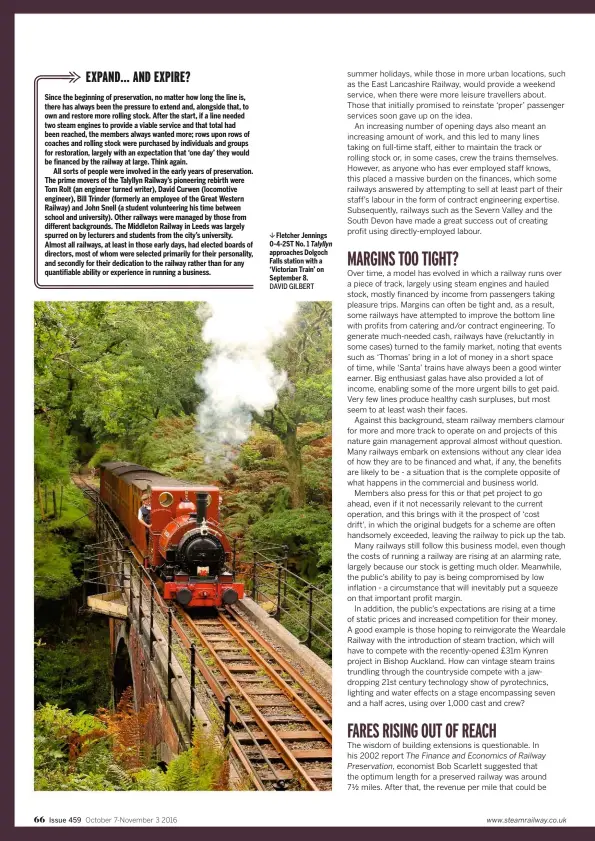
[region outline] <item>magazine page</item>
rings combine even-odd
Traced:
[[[80,14],[15,14],[16,194],[16,385],[17,507],[16,774],[15,824],[19,827],[588,827],[593,825],[593,724],[592,366],[593,16],[577,14]]]

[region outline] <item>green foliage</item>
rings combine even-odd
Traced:
[[[290,491],[288,487],[282,484],[278,484],[276,485],[271,485],[268,490],[266,495],[271,499],[270,503],[267,507],[272,514],[278,514],[289,509],[291,500],[290,499]]]
[[[49,703],[63,707],[68,707],[77,712],[89,707],[96,708],[108,703],[110,695],[110,662],[109,641],[104,623],[93,628],[89,622],[86,627],[82,623],[69,632],[68,639],[55,641],[46,637],[43,629],[37,631],[38,642],[34,650],[35,704]]]
[[[332,463],[331,458],[320,458],[318,459],[311,459],[303,463],[303,472],[307,503],[311,505],[320,505],[330,509],[332,496],[331,494],[332,480]]]
[[[133,457],[137,462],[174,477],[207,484],[217,481],[221,481],[224,477],[223,473],[212,465],[206,464],[196,427],[195,415],[183,416],[185,417],[164,417],[153,421],[139,437],[133,449]]]
[[[143,769],[134,773],[134,778],[137,790],[148,791],[161,791],[165,790],[165,773],[159,768],[153,768],[149,769]]]
[[[103,791],[191,791],[219,789],[226,786],[228,765],[226,756],[212,736],[207,736],[199,728],[196,732],[192,748],[173,759],[165,772],[156,766],[129,771],[121,764],[114,752],[115,745],[110,729],[102,719],[86,713],[74,714],[53,704],[45,704],[36,710],[34,718],[34,774],[36,790]]]
[[[88,462],[88,467],[96,467],[103,462],[112,461],[126,461],[130,460],[130,452],[125,448],[116,442],[109,441],[101,444],[94,453]]]
[[[81,561],[76,541],[90,540],[93,526],[87,515],[89,504],[79,489],[71,484],[66,486],[51,489],[47,495],[40,487],[39,498],[42,507],[38,504],[35,509],[34,532],[34,592],[36,597],[47,599],[61,599],[79,584],[72,567]],[[56,490],[56,512],[54,516],[52,490]]]
[[[321,508],[305,508],[288,510],[272,514],[253,524],[248,531],[248,546],[252,547],[261,544],[283,544],[288,546],[290,558],[294,561],[299,573],[313,579],[316,575],[321,546],[328,544],[331,528],[331,513]]]
[[[36,790],[86,790],[107,790],[102,785],[101,765],[108,765],[110,754],[107,738],[107,730],[96,717],[85,713],[73,714],[67,709],[60,709],[57,705],[46,704],[36,710],[34,717],[34,774]],[[85,742],[86,750],[83,763],[77,768],[77,762],[74,757],[80,755],[80,746]],[[94,788],[88,783],[91,767],[96,778],[92,781]]]
[[[191,756],[188,751],[173,759],[167,770],[167,778],[163,782],[163,788],[166,790],[173,790],[188,791],[193,790],[194,775]]]
[[[69,484],[58,488],[49,488],[48,503],[44,507],[45,513],[48,518],[44,522],[44,527],[52,533],[67,535],[71,540],[83,543],[91,539],[94,527],[89,517],[91,505],[80,489],[70,482]],[[52,490],[56,490],[56,511],[54,515]]]
[[[324,587],[322,580],[324,578],[328,579],[328,584],[330,584],[330,576],[329,574],[332,568],[332,545],[330,540],[323,543],[319,544],[318,553],[318,562],[317,566],[320,571],[316,585],[324,589]]]
[[[61,599],[79,584],[72,571],[72,565],[77,555],[65,538],[51,533],[48,529],[37,524],[34,537],[34,562],[35,566],[34,581],[34,588],[35,596],[50,599]]]
[[[53,734],[57,738],[63,740],[72,734],[87,735],[96,729],[102,726],[96,717],[83,711],[76,714],[71,713],[70,709],[62,709],[54,704],[46,704],[35,711],[35,729],[47,735]]]
[[[37,302],[35,308],[35,335],[36,411],[52,418],[57,417],[68,432],[77,422],[89,429],[98,441],[119,435],[129,446],[159,414],[191,412],[200,395],[194,376],[206,353],[195,304],[182,302],[80,302]]]
[[[164,776],[163,789],[173,791],[209,791],[218,788],[226,768],[226,758],[220,747],[212,736],[205,735],[200,727],[195,730],[192,748],[172,760]]]
[[[232,513],[227,516],[225,522],[225,532],[231,537],[242,537],[252,524],[256,522],[262,518],[262,508],[249,492],[240,492],[235,495],[233,499]],[[229,501],[225,506],[229,511]]]
[[[283,448],[277,436],[254,422],[251,436],[241,447],[238,454],[237,463],[239,469],[246,471],[265,469],[277,469],[284,466],[284,459]]]
[[[288,333],[275,347],[270,355],[273,362],[288,375],[287,387],[280,393],[277,405],[256,419],[261,425],[275,434],[281,441],[285,450],[289,485],[293,508],[302,508],[306,502],[306,493],[302,465],[302,451],[309,443],[322,437],[329,432],[332,407],[332,349],[331,328],[332,308],[329,302],[313,302],[301,305],[296,321]],[[318,424],[318,429],[307,434],[299,434],[300,426],[310,423]]]
[[[52,430],[49,424],[40,418],[34,418],[34,468],[36,482],[43,485],[55,485],[68,483],[71,466],[74,458],[74,442],[70,437],[61,435],[58,430]]]

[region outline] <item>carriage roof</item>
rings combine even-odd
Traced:
[[[172,478],[134,463],[122,461],[114,461],[110,462],[104,462],[99,465],[101,469],[109,472],[116,476],[126,483],[133,485],[143,491],[153,485],[165,489],[177,489],[181,488],[189,490],[214,492],[220,489],[215,486],[207,486],[200,484]]]

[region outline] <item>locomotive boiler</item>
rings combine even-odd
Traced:
[[[136,464],[125,462],[106,462],[100,465],[100,497],[122,525],[144,566],[154,572],[165,599],[174,600],[186,607],[215,607],[232,604],[244,596],[243,585],[235,582],[231,570],[231,547],[227,537],[219,525],[220,489],[214,486],[200,486],[170,478]],[[144,500],[150,502],[150,517],[148,524],[140,520],[138,514]]]

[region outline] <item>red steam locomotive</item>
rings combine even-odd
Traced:
[[[100,497],[121,524],[141,557],[144,566],[155,573],[165,599],[174,600],[186,607],[218,607],[225,604],[233,604],[244,595],[243,585],[235,582],[229,567],[231,560],[231,549],[229,541],[219,525],[220,489],[213,486],[199,486],[173,479],[136,464],[121,462],[104,462],[100,466]],[[150,502],[150,516],[146,514],[147,524],[138,517],[144,502]]]

